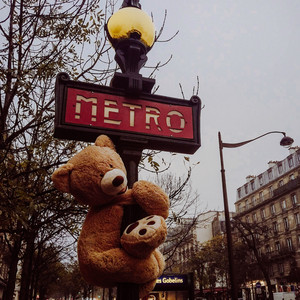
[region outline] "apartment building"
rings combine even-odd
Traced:
[[[184,218],[180,220],[173,229],[169,229],[167,242],[164,243],[162,251],[165,253],[166,263],[166,274],[170,273],[185,274],[192,272],[194,275],[194,288],[195,296],[198,295],[208,294],[212,292],[211,286],[201,286],[200,280],[199,269],[192,269],[196,267],[191,265],[191,262],[203,245],[214,237],[225,233],[225,215],[223,211],[208,211],[198,215],[197,218]],[[214,290],[215,296],[219,293],[219,298],[226,289],[226,278],[221,277],[219,276],[216,281]],[[177,234],[185,237],[182,239],[177,239]],[[235,213],[231,213],[232,218]]]
[[[219,233],[222,227],[217,220],[224,220],[224,212],[214,211],[208,211],[200,214],[195,218],[183,218],[177,221],[176,227],[168,229],[168,237],[163,246],[162,252],[167,253],[165,257],[167,260],[166,271],[171,272],[180,273],[190,271],[190,262],[193,256],[200,248],[202,244],[213,238],[215,232]]]
[[[293,288],[296,284],[300,284],[300,188],[300,147],[292,147],[287,157],[281,161],[272,161],[268,163],[268,168],[262,173],[256,176],[248,176],[245,184],[237,189],[237,200],[235,204],[236,212],[236,218],[250,224],[264,225],[266,229],[264,237],[256,237],[261,240],[259,253],[265,255],[268,259],[269,266],[268,267],[272,283],[276,291]]]

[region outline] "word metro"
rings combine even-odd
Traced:
[[[113,96],[102,93],[98,93],[69,88],[68,92],[66,108],[66,115],[65,119],[66,123],[83,124],[98,127],[102,127],[114,129],[121,129],[127,131],[131,131],[154,135],[169,136],[188,138],[193,138],[192,107],[184,107],[162,103],[143,100],[139,100],[127,98],[120,96]]]

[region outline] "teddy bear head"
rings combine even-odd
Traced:
[[[53,173],[52,178],[55,187],[60,191],[72,194],[80,203],[89,205],[90,206],[101,206],[109,203],[119,195],[123,194],[127,189],[127,183],[126,170],[122,160],[118,153],[115,150],[115,148],[111,140],[106,135],[102,135],[97,138],[95,144],[87,147],[78,153],[68,161],[69,162],[59,168]]]

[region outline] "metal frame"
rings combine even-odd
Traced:
[[[71,124],[64,121],[66,109],[66,100],[68,88],[73,88],[102,93],[127,97],[125,89],[118,89],[110,87],[70,80],[68,73],[59,73],[56,80],[55,91],[56,106],[55,111],[55,129],[54,136],[58,138],[84,141],[89,142],[93,142],[101,134],[107,134],[113,141],[117,148],[121,145],[130,141],[136,145],[139,149],[149,149],[176,152],[181,153],[192,154],[197,151],[201,144],[200,139],[200,122],[201,102],[200,98],[196,96],[192,96],[190,100],[186,100],[157,95],[142,93],[138,98],[144,100],[173,105],[191,107],[193,119],[193,131],[194,135],[193,139],[160,136],[141,133],[129,132],[105,128],[92,127],[87,125]]]

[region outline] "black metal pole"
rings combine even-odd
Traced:
[[[229,210],[228,205],[228,201],[226,183],[224,164],[223,155],[223,147],[221,138],[221,134],[220,132],[218,133],[219,143],[220,158],[221,168],[221,175],[222,183],[223,197],[224,205],[225,219],[226,233],[227,241],[228,259],[229,269],[229,273],[231,288],[231,296],[232,300],[237,300],[238,298],[236,281],[235,277],[234,264],[233,253],[232,236],[230,218]]]
[[[117,149],[123,161],[127,171],[128,187],[132,188],[133,184],[138,180],[138,166],[141,158],[142,152],[138,146],[130,141],[123,140]],[[117,286],[117,300],[139,300],[139,285],[132,283],[119,283]],[[129,224],[133,223],[137,220],[146,216],[144,212],[138,205],[132,205],[124,207],[124,212],[121,229],[121,234]]]

